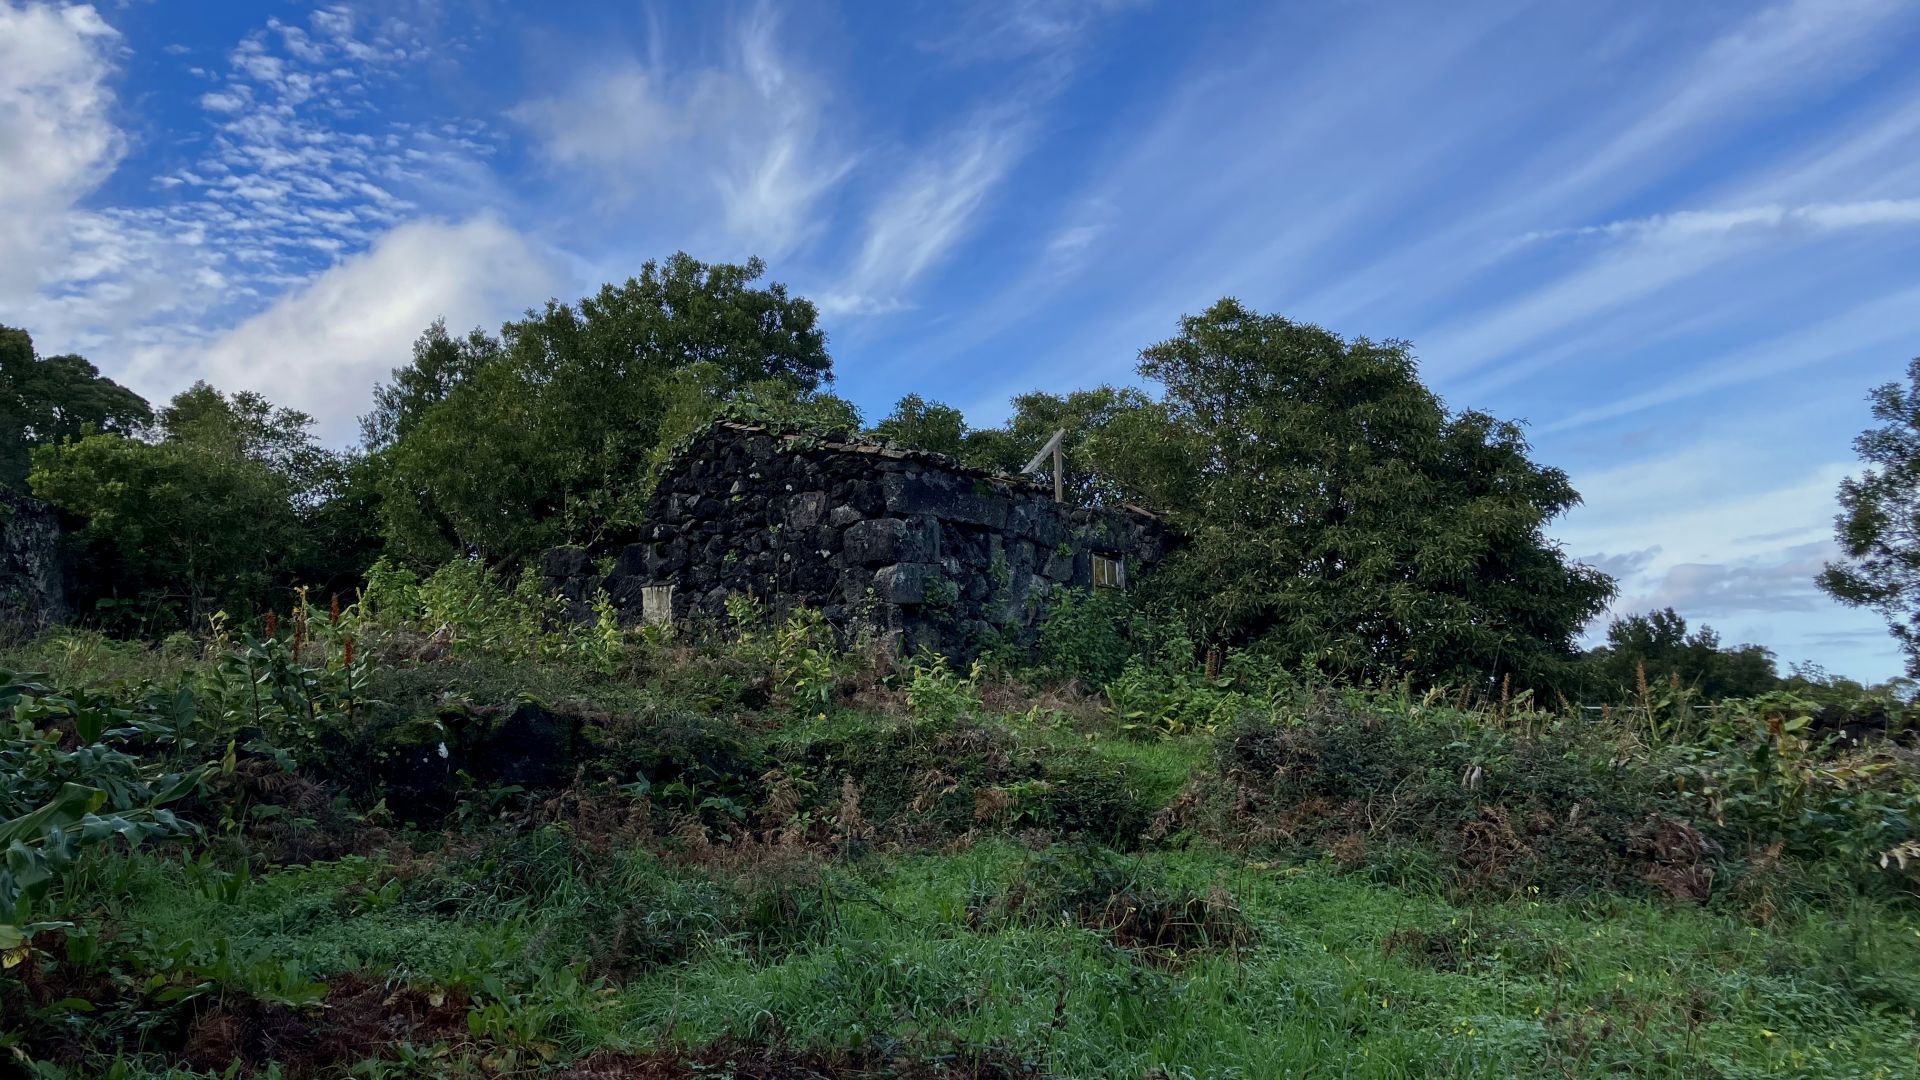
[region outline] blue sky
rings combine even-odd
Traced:
[[[1906,0],[1571,4],[1360,0],[1197,4],[1083,0],[868,4],[153,3],[69,7],[0,0],[0,322],[29,327],[43,352],[77,350],[156,400],[201,377],[311,411],[329,440],[346,441],[369,392],[431,318],[489,326],[551,295],[567,299],[679,248],[711,261],[764,256],[774,276],[821,303],[844,392],[876,419],[911,389],[998,421],[1011,393],[1131,380],[1135,353],[1221,294],[1353,335],[1411,340],[1429,382],[1450,402],[1528,421],[1539,459],[1568,469],[1587,502],[1554,527],[1569,552],[1619,575],[1622,611],[1673,605],[1695,623],[1863,678],[1894,675],[1899,661],[1877,619],[1827,602],[1810,581],[1832,550],[1833,497],[1873,384],[1897,377],[1920,344],[1920,5]]]

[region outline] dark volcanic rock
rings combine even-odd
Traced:
[[[753,593],[779,612],[802,605],[821,609],[834,623],[898,634],[907,650],[923,645],[963,658],[997,637],[1029,643],[1055,589],[1091,587],[1096,557],[1121,561],[1128,581],[1150,571],[1176,540],[1155,516],[1133,508],[1075,508],[1053,503],[1050,490],[1025,480],[994,476],[936,455],[871,443],[773,431],[721,421],[695,440],[665,469],[646,511],[647,541],[617,551],[611,574],[594,579],[584,552],[562,548],[541,562],[549,588],[577,601],[604,589],[624,619],[721,619],[728,594]]]
[[[62,556],[62,531],[53,508],[27,497],[0,488],[0,640],[30,636],[70,618],[66,585],[66,571]]]

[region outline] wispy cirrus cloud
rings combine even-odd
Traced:
[[[681,67],[667,59],[681,54],[656,42],[651,56],[621,55],[600,64],[561,92],[529,97],[508,112],[556,169],[590,171],[604,205],[625,208],[641,202],[691,216],[719,216],[728,246],[775,259],[791,254],[821,229],[816,207],[852,170],[857,156],[843,147],[825,120],[831,97],[824,82],[781,51],[782,27],[775,9],[763,3],[727,28],[724,52],[716,63]]]
[[[1022,60],[1041,54],[1071,52],[1085,45],[1100,23],[1118,13],[1144,6],[1147,0],[990,0],[955,6],[955,24],[946,32],[927,39],[923,47],[965,62]]]
[[[1866,352],[1900,356],[1920,340],[1920,287],[1909,287],[1863,302],[1785,336],[1730,353],[1658,381],[1646,389],[1568,413],[1540,426],[1543,432],[1558,432],[1614,420],[1683,400],[1765,380]]]
[[[876,313],[901,309],[915,281],[946,257],[967,236],[985,202],[1027,149],[1030,131],[1024,116],[996,109],[982,115],[924,155],[925,159],[881,193],[866,219],[857,253],[846,275],[818,299],[823,310],[830,313]]]
[[[1638,238],[1679,239],[1720,236],[1735,232],[1798,229],[1816,231],[1920,225],[1920,197],[1817,203],[1796,206],[1768,205],[1716,210],[1684,210],[1610,222],[1600,225],[1532,232],[1522,238],[1523,243],[1566,238]]]

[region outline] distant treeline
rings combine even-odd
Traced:
[[[1135,502],[1167,515],[1188,543],[1140,590],[1138,608],[1181,626],[1195,642],[1257,648],[1290,666],[1336,678],[1501,684],[1569,695],[1678,678],[1707,696],[1754,693],[1777,678],[1771,653],[1752,645],[1728,650],[1706,629],[1691,634],[1672,612],[1617,622],[1605,647],[1583,655],[1576,637],[1615,595],[1608,575],[1567,558],[1544,529],[1580,498],[1563,471],[1533,462],[1519,424],[1448,407],[1422,383],[1407,343],[1344,337],[1223,299],[1139,354],[1138,375],[1158,393],[1117,386],[1018,395],[1004,425],[974,428],[957,409],[910,394],[869,428],[852,403],[830,392],[833,364],[814,304],[763,278],[763,264],[706,264],[681,253],[571,304],[550,301],[491,332],[431,325],[375,394],[357,447],[335,450],[317,444],[311,417],[248,391],[226,393],[199,382],[157,410],[77,356],[38,356],[26,331],[0,328],[0,484],[29,490],[73,519],[82,608],[107,629],[148,635],[287,608],[294,587],[350,592],[379,558],[424,569],[460,556],[511,569],[557,543],[603,552],[640,536],[643,509],[660,467],[678,443],[724,413],[799,428],[860,432],[1000,471],[1017,470],[1055,430],[1064,428],[1068,497],[1084,503]]]

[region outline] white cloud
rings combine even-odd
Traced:
[[[1651,456],[1594,469],[1573,468],[1571,478],[1585,500],[1551,530],[1571,554],[1616,576],[1621,592],[1608,613],[1589,627],[1589,638],[1603,634],[1608,617],[1673,607],[1695,625],[1710,621],[1728,642],[1763,641],[1776,648],[1784,662],[1811,658],[1857,675],[1884,677],[1899,670],[1894,648],[1870,633],[1880,624],[1872,615],[1839,607],[1819,593],[1812,579],[1835,551],[1832,527],[1838,482],[1857,467],[1848,463],[1800,461],[1794,448],[1766,438],[1765,429],[1791,421],[1785,416],[1742,417],[1740,422]],[[1868,632],[1865,641],[1834,636]],[[1729,462],[1743,463],[1738,473],[1729,469]]]
[[[565,93],[532,98],[509,110],[555,165],[590,169],[609,203],[676,207],[693,220],[717,214],[730,244],[774,260],[797,250],[817,229],[815,206],[850,172],[854,156],[838,147],[824,119],[828,95],[819,81],[780,53],[781,28],[770,7],[762,6],[730,30],[727,54],[718,65],[675,71],[662,59],[623,58],[590,74]]]
[[[224,389],[256,389],[277,403],[312,412],[323,437],[336,443],[352,436],[354,419],[366,409],[372,386],[408,358],[411,341],[434,319],[444,317],[451,327],[491,326],[553,292],[560,279],[554,260],[494,215],[482,215],[459,223],[417,222],[402,225],[381,236],[368,251],[347,258],[304,285],[281,294],[265,310],[211,339],[148,350],[135,384],[159,396],[199,377]]]
[[[900,296],[923,273],[944,258],[972,229],[977,212],[1028,146],[1027,126],[1018,116],[998,112],[986,114],[951,137],[878,199],[868,216],[860,249],[846,278],[821,297],[822,310],[831,313],[867,313],[894,309],[901,304]]]
[[[1522,239],[1528,242],[1568,237],[1643,237],[1670,240],[1721,236],[1732,232],[1801,229],[1813,231],[1920,225],[1920,198],[1818,203],[1795,206],[1771,205],[1712,210],[1684,210],[1584,227],[1531,233]]]
[[[1907,350],[1920,334],[1920,286],[1882,295],[1787,336],[1693,368],[1644,391],[1558,417],[1539,428],[1545,434],[1615,419],[1698,395],[1764,379],[1868,351]]]
[[[22,7],[0,0],[0,252],[0,300],[18,304],[40,287],[44,267],[60,264],[66,214],[110,173],[124,152],[125,142],[111,116],[115,99],[109,83],[118,36],[91,6],[57,7],[36,4]]]
[[[960,61],[1016,60],[1040,53],[1069,50],[1081,45],[1100,20],[1122,11],[1142,6],[1145,0],[987,0],[957,7],[960,15],[957,28],[927,45]]]
[[[1652,105],[1604,143],[1590,148],[1581,165],[1538,194],[1547,205],[1577,189],[1621,174],[1635,164],[1691,138],[1690,152],[1702,149],[1735,118],[1754,113],[1794,88],[1860,71],[1888,46],[1884,26],[1913,13],[1907,0],[1787,0],[1764,9],[1719,37],[1651,101]],[[1694,138],[1704,131],[1710,139]]]
[[[1870,68],[1913,21],[1917,9],[1902,0],[1788,0],[1755,11],[1699,47],[1682,47],[1683,63],[1656,67],[1582,112],[1524,117],[1560,134],[1532,146],[1484,188],[1469,211],[1442,219],[1443,225],[1402,244],[1357,273],[1336,276],[1299,304],[1336,324],[1357,316],[1392,298],[1408,281],[1443,267],[1450,281],[1486,272],[1515,250],[1510,237],[1586,220],[1634,198],[1762,122],[1783,102],[1832,92]],[[1818,181],[1839,175],[1853,182],[1871,172],[1851,168],[1838,173],[1803,167],[1749,193],[1729,192],[1724,205],[1793,204],[1834,197],[1832,188]],[[1544,103],[1569,90],[1514,86],[1513,93],[1539,94]],[[1476,132],[1448,123],[1444,130],[1464,146]],[[1458,363],[1468,368],[1497,358],[1469,352]],[[1446,336],[1465,336],[1474,318],[1449,329]],[[1574,316],[1598,309],[1590,300]]]

